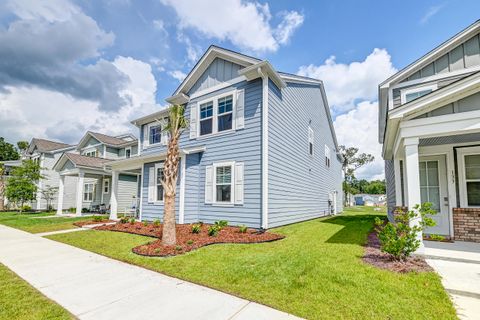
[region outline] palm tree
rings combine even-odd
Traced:
[[[164,130],[169,132],[170,138],[168,144],[167,156],[164,164],[162,185],[164,189],[164,213],[163,220],[162,243],[164,245],[172,245],[176,244],[176,232],[175,209],[176,183],[177,184],[179,164],[180,160],[179,141],[181,134],[188,126],[188,122],[185,117],[185,110],[183,106],[177,105],[170,106],[168,124]]]

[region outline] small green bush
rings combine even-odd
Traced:
[[[381,251],[389,254],[397,260],[404,260],[417,250],[420,245],[420,241],[417,237],[418,233],[426,229],[424,228],[435,226],[435,221],[430,217],[438,213],[432,209],[432,203],[427,203],[420,205],[416,205],[413,210],[407,211],[397,210],[394,217],[395,221],[394,223],[388,222],[385,225],[384,221],[378,218],[375,219],[376,229],[381,246]],[[420,219],[419,225],[415,226],[410,226],[409,222],[414,219]]]
[[[222,230],[220,229],[222,228],[217,225],[213,225],[208,228],[208,235],[211,236],[217,236],[219,231]]]
[[[82,208],[81,212],[84,213],[88,213],[90,210],[87,208]]]
[[[130,221],[129,219],[130,224],[135,224],[135,218],[130,218]]]
[[[239,232],[242,233],[246,233],[248,229],[247,226],[243,225],[239,226]]]
[[[429,236],[429,240],[436,241],[441,241],[445,240],[445,237],[437,234],[430,234]]]
[[[76,212],[76,208],[72,207],[70,207],[70,209],[69,207],[67,211],[71,213],[75,213]]]
[[[120,223],[125,224],[129,221],[128,217],[121,217],[120,219]]]
[[[182,246],[178,245],[175,247],[176,252],[177,251],[182,251],[183,250]]]
[[[21,209],[22,209],[23,212],[31,211],[32,210],[31,206],[27,205],[23,205]]]
[[[216,221],[214,224],[219,227],[222,228],[226,227],[227,225],[228,227],[228,221],[224,220],[219,220],[221,221]]]
[[[155,219],[157,220],[154,220],[153,225],[154,227],[158,227],[162,224],[161,223],[159,219]]]
[[[93,221],[100,222],[104,219],[103,218],[102,216],[93,216]]]
[[[189,240],[185,243],[187,243],[187,245],[191,245],[195,242],[193,240]]]
[[[144,221],[143,224],[145,227],[148,226],[148,221]]]
[[[201,230],[201,225],[199,224],[193,224],[191,228],[191,232],[194,234],[199,234]]]

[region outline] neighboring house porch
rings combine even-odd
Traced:
[[[107,211],[111,209],[117,211],[119,207],[122,212],[135,214],[138,207],[137,203],[138,195],[138,186],[137,184],[139,171],[120,171],[113,172],[104,165],[112,160],[69,153],[65,153],[55,166],[60,175],[58,195],[57,214],[61,214],[66,210],[70,208],[64,205],[72,202],[65,198],[73,195],[73,201],[76,215],[81,215],[83,208],[90,212],[97,212],[101,210]]]

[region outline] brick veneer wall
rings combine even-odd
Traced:
[[[453,215],[454,237],[455,240],[468,241],[480,243],[480,208],[453,208]]]

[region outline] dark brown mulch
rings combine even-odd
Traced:
[[[132,249],[133,253],[146,256],[172,256],[182,254],[199,248],[207,245],[224,243],[243,243],[241,244],[268,242],[279,240],[284,238],[284,236],[266,232],[260,232],[254,229],[248,229],[246,233],[240,233],[238,227],[224,227],[218,232],[217,236],[208,236],[208,228],[212,225],[202,224],[200,233],[196,234],[191,232],[192,224],[176,225],[177,245],[171,246],[163,246],[160,239],[146,244],[138,246]],[[130,223],[100,226],[95,228],[97,230],[103,230],[123,232],[153,237],[161,239],[162,233],[162,227],[151,224],[144,226],[143,223],[137,222],[133,224]]]
[[[117,221],[111,220],[106,220],[98,221],[91,220],[87,221],[81,221],[75,222],[72,224],[78,227],[82,227],[86,225],[103,224],[108,223],[115,222]]]
[[[403,261],[396,260],[390,255],[380,251],[380,241],[375,230],[368,235],[368,240],[365,248],[365,252],[363,257],[363,261],[378,268],[400,273],[415,272],[427,272],[434,270],[428,265],[423,257],[416,256],[412,256]]]

